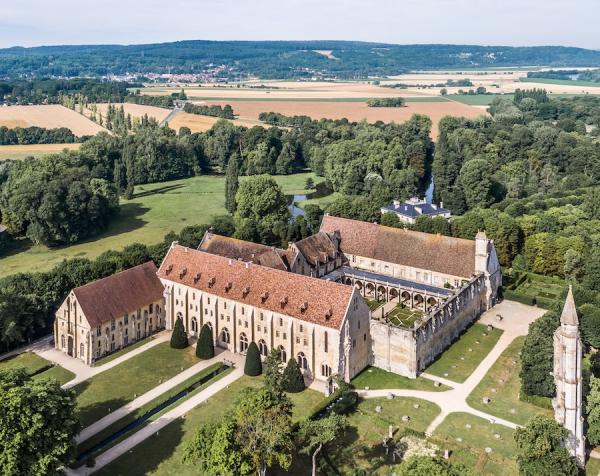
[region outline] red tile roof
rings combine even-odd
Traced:
[[[237,260],[248,261],[268,267],[284,270],[290,270],[282,256],[284,250],[278,250],[273,247],[219,235],[213,233],[207,232],[204,237],[197,250],[199,250]]]
[[[388,227],[377,224],[336,217],[326,215],[323,219],[320,230],[329,233],[339,231],[341,236],[340,247],[342,252],[383,261],[442,273],[460,277],[470,277],[475,271],[475,241]]]
[[[270,311],[290,316],[305,321],[336,329],[340,328],[353,293],[352,287],[258,265],[234,260],[201,251],[173,245],[159,268],[158,276],[162,279],[178,283],[225,298],[231,299]]]
[[[119,318],[140,308],[160,300],[163,296],[164,287],[156,275],[157,269],[154,262],[150,261],[143,264],[74,289],[73,290],[80,307],[92,328],[110,321],[115,318]]]

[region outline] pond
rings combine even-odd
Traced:
[[[291,221],[292,221],[298,216],[305,216],[305,214],[304,210],[296,205],[297,203],[308,200],[306,195],[294,195],[292,199],[291,203],[288,208],[289,208],[291,215]]]

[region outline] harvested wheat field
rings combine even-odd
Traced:
[[[43,144],[21,145],[6,145],[0,146],[0,160],[12,159],[15,160],[20,160],[30,156],[39,157],[50,154],[60,152],[65,149],[72,150],[78,150],[81,144],[77,143],[72,143],[68,144]]]
[[[169,123],[168,126],[178,132],[181,127],[188,127],[193,132],[204,132],[210,129],[220,118],[193,114],[183,112],[179,112]],[[241,118],[243,119],[231,121],[237,126],[251,127],[257,125],[268,127],[256,119],[249,119]]]
[[[112,105],[119,109],[122,105],[123,106],[125,114],[130,114],[133,118],[137,117],[140,118],[147,114],[151,118],[155,118],[158,122],[162,121],[170,114],[171,110],[164,108],[152,106],[134,104],[132,103],[113,103]],[[109,103],[97,103],[97,109],[105,118]]]
[[[486,114],[485,110],[453,101],[448,100],[441,102],[409,102],[406,107],[394,108],[368,107],[364,102],[297,102],[285,101],[279,102],[273,101],[227,101],[233,108],[235,113],[241,119],[257,120],[260,112],[276,112],[286,115],[305,115],[318,119],[324,118],[335,119],[347,118],[351,121],[360,121],[365,119],[369,122],[381,121],[386,122],[403,122],[409,119],[414,114],[423,114],[429,116],[432,121],[432,138],[437,138],[438,130],[437,126],[441,118],[447,115],[472,118]],[[225,102],[210,102],[214,104],[225,104]]]
[[[0,107],[0,126],[15,127],[28,127],[33,126],[42,127],[50,129],[64,127],[70,129],[76,136],[93,135],[106,129],[74,111],[59,105],[37,105],[33,106],[18,106]]]

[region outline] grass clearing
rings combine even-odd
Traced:
[[[93,363],[93,366],[101,366],[126,354],[133,350],[142,346],[152,341],[156,336],[152,335],[125,347],[104,357],[101,358]]]
[[[494,346],[500,337],[503,331],[495,328],[488,332],[486,325],[475,323],[468,329],[426,369],[427,373],[446,378],[456,382],[461,383],[466,380]]]
[[[415,379],[411,379],[376,367],[367,367],[352,380],[352,384],[361,391],[367,387],[372,390],[381,389],[409,389],[429,391],[445,391],[450,388],[442,384],[438,387],[434,386],[434,381],[423,377],[419,377]]]
[[[484,419],[465,413],[450,413],[433,434],[433,441],[438,440],[442,447],[452,450],[451,461],[460,462],[474,469],[475,474],[501,476],[518,474],[515,458],[517,448],[513,436],[513,429],[498,424],[494,425]],[[491,453],[486,453],[484,448],[491,448]]]
[[[553,85],[578,86],[591,87],[595,87],[600,88],[600,83],[598,82],[583,80],[565,80],[561,79],[541,78],[520,78],[520,82],[529,83],[535,83]]]
[[[515,95],[509,94],[475,94],[471,95],[465,94],[453,94],[448,96],[449,99],[465,104],[473,106],[486,106],[490,105],[495,98],[498,97],[504,98],[512,100]]]
[[[71,143],[67,144],[43,144],[21,145],[0,145],[0,160],[5,160],[9,159],[14,160],[21,160],[31,156],[34,157],[41,157],[50,154],[62,152],[64,149],[71,150],[78,150],[81,144],[77,143]]]
[[[412,328],[414,323],[422,318],[423,312],[417,309],[411,309],[401,304],[397,304],[385,317],[387,321],[394,325],[407,328]]]
[[[551,416],[551,410],[539,407],[530,403],[519,400],[520,384],[519,374],[521,367],[519,355],[526,337],[518,337],[508,346],[474,390],[467,398],[467,403],[474,408],[524,426],[530,418],[537,414],[541,413]],[[491,401],[488,405],[482,402],[483,397],[490,397]]]
[[[190,346],[185,349],[172,349],[168,341],[158,345],[73,387],[77,397],[77,414],[84,428],[115,410],[195,364],[199,362],[195,354],[195,346]]]
[[[61,385],[73,379],[76,376],[71,372],[58,365],[54,364],[47,360],[32,352],[25,352],[1,361],[0,362],[0,371],[9,370],[17,368],[24,368],[27,373],[32,376],[32,380],[38,380],[46,378],[51,378],[57,380]]]
[[[256,388],[262,385],[262,378],[254,378],[243,376],[232,384],[186,414],[185,418],[175,420],[160,431],[158,435],[154,435],[138,445],[132,450],[95,473],[100,476],[140,476],[144,475],[179,476],[193,476],[198,474],[198,468],[183,464],[182,458],[185,445],[194,435],[197,428],[204,423],[218,420],[231,408],[244,388]],[[325,397],[321,394],[309,389],[297,394],[288,394],[295,405],[293,418],[297,421],[302,418],[302,411]]]
[[[107,230],[98,236],[70,246],[51,248],[39,245],[34,246],[26,240],[20,240],[17,247],[0,258],[0,277],[20,272],[48,270],[63,260],[78,257],[94,258],[106,250],[120,250],[125,246],[134,242],[153,244],[160,242],[168,231],[178,232],[185,226],[209,222],[213,216],[226,213],[224,206],[225,176],[205,175],[175,181],[137,186],[132,200],[121,200],[120,215],[112,221]],[[306,180],[310,176],[316,183],[324,180],[311,173],[298,174],[274,177],[286,194],[303,194]],[[248,178],[242,177],[242,181]]]

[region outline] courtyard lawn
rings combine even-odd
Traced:
[[[498,424],[492,424],[486,420],[466,413],[450,413],[432,435],[432,441],[440,445],[440,447],[451,451],[451,461],[463,463],[474,470],[475,474],[501,476],[518,474],[515,458],[517,449],[512,429]],[[485,448],[490,448],[492,452],[486,453]]]
[[[542,408],[530,403],[519,400],[520,384],[519,372],[521,368],[519,355],[524,342],[525,337],[519,337],[513,341],[501,355],[467,399],[467,403],[472,407],[493,415],[524,426],[530,418],[539,413],[551,416],[551,410],[547,408]],[[491,399],[490,404],[484,404],[482,400],[485,396]],[[550,405],[550,399],[547,399],[547,405]]]
[[[199,361],[195,355],[195,346],[180,350],[171,348],[169,342],[164,342],[138,355],[73,387],[77,395],[77,413],[83,427],[87,426],[160,384],[176,375]]]
[[[465,332],[445,351],[426,370],[427,373],[446,378],[453,381],[461,383],[466,380],[494,346],[502,334],[501,330],[495,328],[490,332],[484,324],[475,323]]]
[[[367,299],[365,301],[370,310],[373,311],[378,308],[384,304],[385,304],[385,301],[383,300]]]
[[[595,476],[600,475],[600,459],[590,458],[589,458],[586,464],[586,474],[589,476]]]
[[[75,377],[73,373],[47,360],[32,352],[24,352],[8,359],[0,361],[0,371],[12,369],[21,367],[25,369],[28,374],[32,376],[33,380],[38,380],[44,378],[51,378],[57,380],[61,386]]]
[[[393,425],[393,431],[401,435],[404,430],[412,430],[418,432],[424,432],[427,427],[440,412],[439,406],[417,398],[395,398],[391,400],[384,398],[363,399],[354,413],[348,416],[349,428],[338,451],[330,455],[331,459],[338,470],[340,474],[348,474],[354,468],[363,469],[368,474],[382,474],[389,475],[397,465],[393,464],[391,455],[386,455],[382,444],[383,438],[388,436],[389,426]],[[406,422],[402,421],[402,416],[409,416],[410,420]],[[381,412],[376,411],[377,406],[381,406]]]
[[[106,356],[101,358],[93,363],[93,366],[101,366],[109,362],[126,354],[131,351],[144,345],[152,341],[155,336],[151,335],[119,350]]]
[[[185,445],[194,435],[198,427],[208,422],[218,420],[230,409],[243,389],[248,387],[256,388],[262,385],[262,378],[254,378],[243,376],[232,384],[186,414],[185,418],[176,420],[161,430],[158,435],[154,435],[143,442],[127,453],[94,474],[101,476],[116,476],[121,475],[134,476],[141,475],[188,476],[198,475],[198,468],[183,463],[182,458]],[[308,408],[325,397],[321,394],[309,389],[299,393],[289,395],[295,405],[293,418],[297,421]]]
[[[398,303],[386,317],[389,322],[394,325],[406,328],[412,328],[415,322],[422,318],[423,312],[417,309],[411,309]]]
[[[20,272],[48,270],[65,259],[79,257],[94,258],[106,250],[121,250],[124,246],[136,242],[151,244],[159,243],[169,231],[179,232],[185,226],[211,222],[212,216],[226,213],[224,206],[224,176],[206,175],[175,181],[137,186],[132,200],[121,200],[119,216],[112,221],[107,230],[98,236],[70,246],[50,248],[39,245],[32,245],[28,240],[19,240],[11,250],[0,258],[0,277]],[[311,173],[302,173],[291,175],[273,177],[281,186],[285,194],[303,194],[306,180],[310,176],[316,183],[324,180]],[[248,177],[241,177],[242,182]]]
[[[372,390],[379,389],[409,389],[429,391],[445,391],[450,388],[442,384],[438,387],[434,386],[434,382],[421,376],[415,379],[411,379],[376,367],[367,367],[351,381],[357,390],[362,390],[368,387]]]

